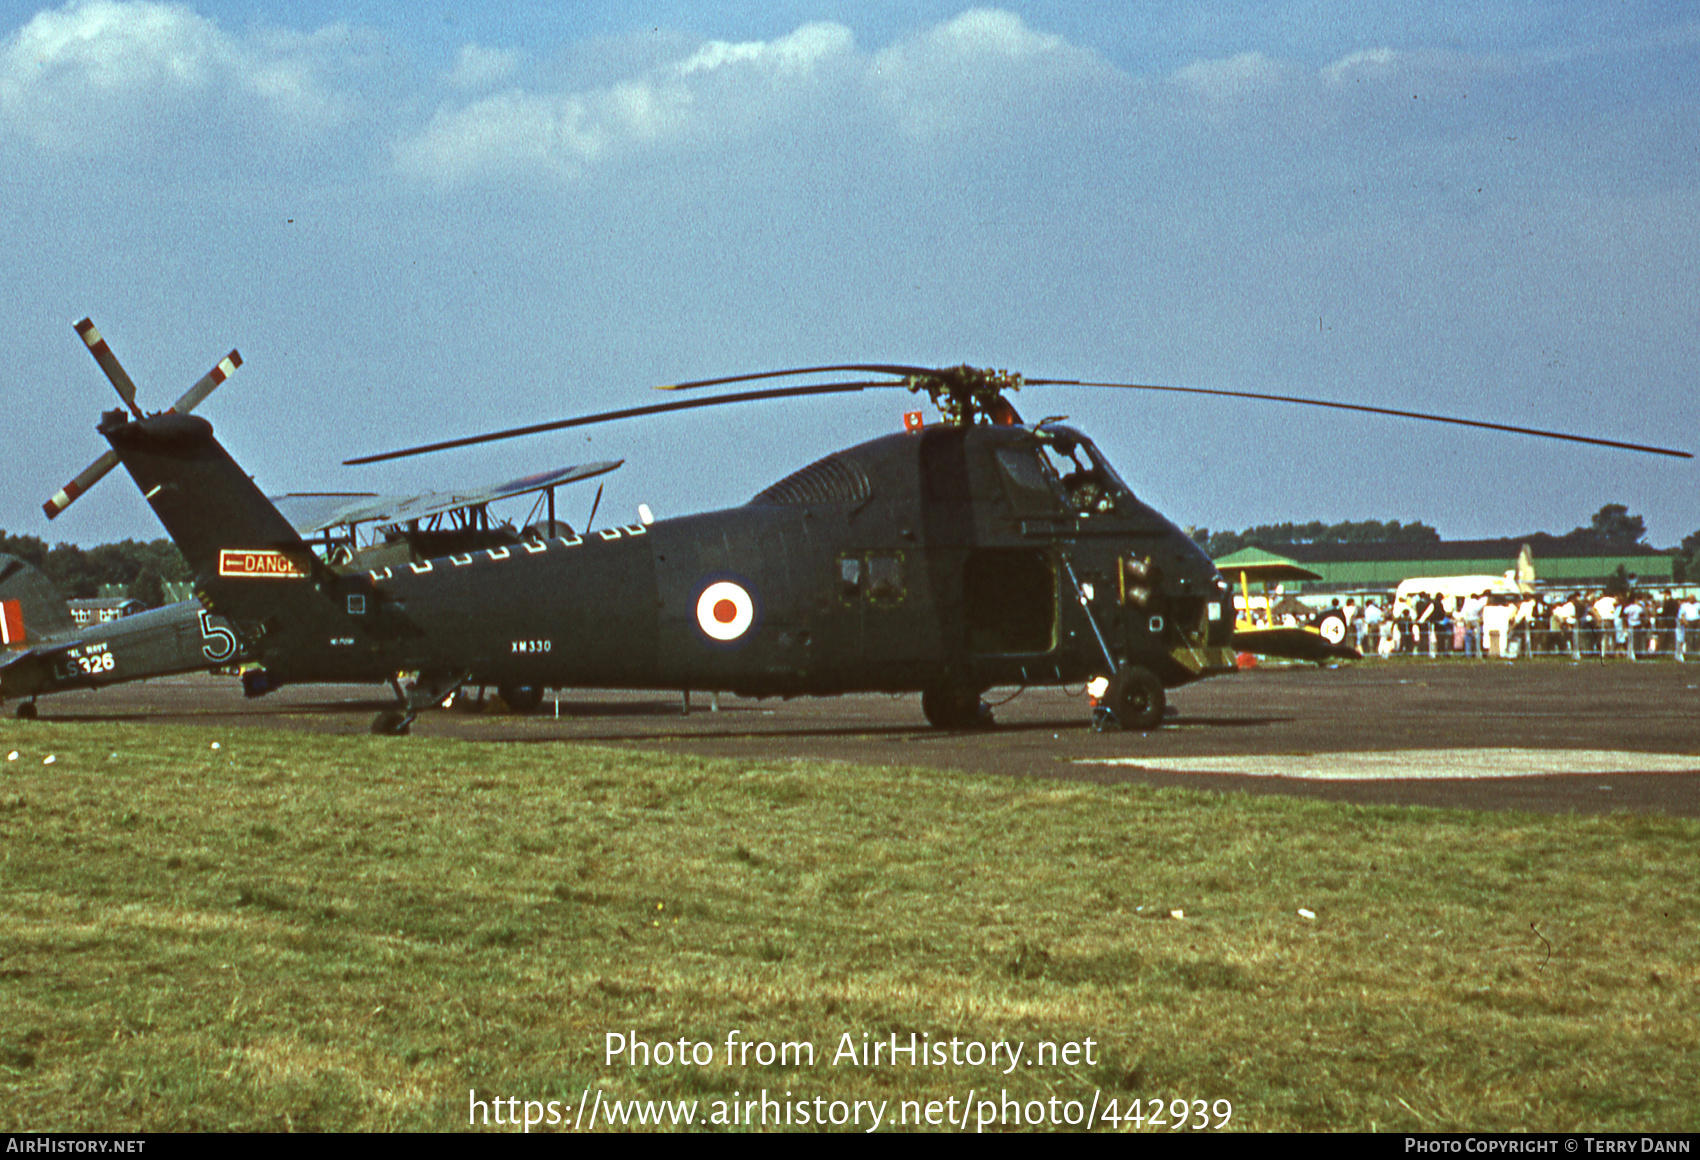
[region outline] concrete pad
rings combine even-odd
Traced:
[[[1478,779],[1633,773],[1700,773],[1700,755],[1654,754],[1616,750],[1448,749],[1213,757],[1128,757],[1076,762],[1080,764],[1131,766],[1150,771],[1191,774],[1218,774],[1331,781]]]

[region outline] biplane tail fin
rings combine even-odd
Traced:
[[[76,627],[67,603],[55,585],[44,574],[24,560],[10,555],[0,554],[0,647],[11,649],[34,645],[46,638],[72,632]]]
[[[184,556],[196,578],[197,592],[210,609],[238,619],[266,619],[288,604],[324,567],[296,530],[215,438],[210,424],[197,416],[169,413],[132,420],[123,410],[105,414],[99,428]]]

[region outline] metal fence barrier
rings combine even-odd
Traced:
[[[1478,628],[1468,628],[1462,636],[1452,631],[1443,633],[1431,626],[1406,626],[1399,630],[1393,652],[1382,653],[1378,628],[1356,642],[1366,659],[1509,660],[1540,658],[1566,658],[1574,660],[1684,661],[1692,648],[1700,661],[1700,623],[1686,629],[1681,623],[1658,618],[1633,630],[1622,624],[1569,624],[1555,631],[1549,624],[1522,623],[1513,625],[1504,641],[1497,640],[1499,633],[1484,633]],[[1357,625],[1348,630],[1348,639],[1353,639]]]

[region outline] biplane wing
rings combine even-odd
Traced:
[[[1290,563],[1278,562],[1229,565],[1221,570],[1224,576],[1232,582],[1247,585],[1257,583],[1265,584],[1321,580],[1321,575]]]
[[[409,496],[384,496],[367,493],[301,493],[270,497],[275,506],[301,535],[310,536],[335,528],[371,523],[392,526],[464,509],[477,508],[502,499],[537,492],[609,473],[623,464],[622,460],[594,462],[536,473],[491,486],[464,491],[426,492]]]

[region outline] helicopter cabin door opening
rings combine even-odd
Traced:
[[[1048,551],[1020,548],[983,548],[970,551],[964,570],[964,602],[968,653],[975,655],[1043,654],[1056,648],[1058,606],[1056,569]]]

